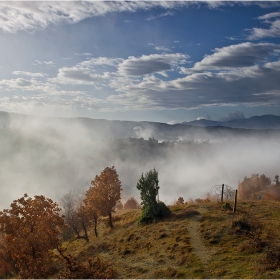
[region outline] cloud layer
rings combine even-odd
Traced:
[[[78,1],[42,1],[28,2],[24,1],[20,2],[13,1],[9,2],[5,1],[6,2],[0,2],[0,27],[4,32],[13,33],[23,30],[32,31],[38,29],[45,28],[51,24],[68,23],[73,24],[90,17],[103,16],[110,13],[121,12],[136,12],[142,10],[148,10],[157,7],[166,8],[164,9],[178,8],[190,5],[188,2],[154,1],[150,2],[146,1]],[[170,15],[171,11],[161,15],[160,17]]]
[[[116,111],[192,109],[215,106],[234,106],[242,104],[249,107],[258,106],[280,106],[280,44],[276,41],[265,42],[264,38],[279,37],[280,11],[274,12],[264,13],[256,18],[260,23],[259,27],[243,30],[247,37],[242,37],[243,42],[232,44],[232,40],[226,42],[193,61],[194,53],[188,53],[187,45],[181,46],[182,38],[172,38],[171,43],[167,40],[159,43],[148,38],[145,47],[141,53],[136,54],[133,49],[125,52],[119,51],[117,55],[95,55],[93,44],[89,50],[67,53],[60,61],[48,56],[34,59],[31,65],[33,70],[25,69],[18,62],[18,69],[14,69],[0,80],[0,110],[12,110],[16,108],[21,112],[37,112],[39,107],[47,109],[52,105],[64,110],[76,111],[80,109],[95,110],[102,112]],[[0,2],[0,28],[11,36],[22,31],[34,32],[29,39],[36,35],[36,30],[62,24],[75,24],[89,18],[113,14],[146,12],[142,17],[142,22],[146,24],[162,20],[172,19],[180,9],[186,9],[194,4],[197,10],[206,3],[194,3],[186,1],[137,1],[86,1],[14,2]],[[230,6],[237,3],[208,3],[212,10],[224,5]],[[195,43],[196,48],[203,47]]]

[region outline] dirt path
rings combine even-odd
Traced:
[[[216,251],[216,248],[211,248],[213,247],[206,246],[200,234],[199,227],[200,227],[199,222],[199,221],[202,217],[203,212],[204,213],[208,211],[204,208],[200,207],[197,211],[201,213],[198,215],[196,215],[190,218],[187,228],[190,236],[190,242],[194,252],[200,260],[204,267],[207,269],[207,265],[212,256]]]

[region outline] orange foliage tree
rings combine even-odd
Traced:
[[[43,278],[47,276],[47,265],[49,261],[51,252],[50,250],[56,248],[60,241],[59,237],[62,229],[65,226],[63,217],[60,216],[60,209],[56,203],[44,196],[35,196],[34,199],[25,194],[22,198],[13,201],[10,209],[6,209],[0,212],[0,231],[3,236],[2,242],[6,250],[5,255],[9,257],[12,265],[16,268],[19,276],[25,278]]]
[[[250,178],[246,177],[244,179],[239,185],[238,188],[238,195],[240,199],[249,200],[254,199],[258,199],[262,196],[260,192],[268,190],[268,189],[271,185],[271,180],[263,174],[262,175],[256,174],[252,174]]]
[[[124,205],[124,209],[139,209],[140,207],[139,203],[138,203],[134,197],[131,197],[131,199],[130,197]]]
[[[177,201],[176,200],[176,205],[183,205],[184,204],[184,200],[183,197],[179,197]]]
[[[112,218],[112,212],[113,212],[117,202],[122,198],[120,194],[121,190],[121,182],[119,178],[118,174],[114,166],[110,167],[106,167],[98,177],[98,174],[91,183],[92,187],[91,186],[87,192],[86,190],[86,197],[84,201],[87,208],[94,213],[98,213],[103,216],[107,216],[108,214],[109,220],[109,226],[113,229]]]

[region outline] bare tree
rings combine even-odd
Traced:
[[[71,189],[68,193],[61,198],[61,202],[65,218],[65,221],[68,226],[74,231],[76,235],[76,239],[85,239],[88,243],[89,239],[87,229],[89,222],[88,216],[84,206],[83,207],[83,203],[82,199],[73,191]],[[80,231],[83,231],[83,234],[81,235]]]

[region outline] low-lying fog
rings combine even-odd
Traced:
[[[0,157],[1,161],[0,178],[1,185],[0,196],[0,209],[7,208],[13,200],[22,197],[25,192],[30,196],[37,195],[44,195],[58,202],[62,196],[70,190],[84,191],[90,187],[90,182],[107,166],[115,166],[123,186],[122,199],[123,203],[132,195],[139,201],[139,192],[136,188],[136,184],[142,172],[146,172],[155,167],[159,173],[160,199],[168,204],[172,204],[180,195],[185,199],[203,197],[209,192],[212,186],[224,183],[236,188],[245,176],[249,176],[254,173],[264,174],[273,179],[276,174],[280,174],[279,164],[280,154],[280,143],[279,138],[256,139],[232,138],[231,134],[228,139],[224,138],[221,142],[201,141],[186,141],[175,143],[165,142],[161,143],[136,138],[141,136],[138,128],[134,139],[112,139],[88,129],[77,123],[65,123],[55,119],[47,124],[44,119],[27,122],[11,122],[8,127],[0,128]],[[180,139],[184,140],[184,135],[180,135]],[[212,138],[208,136],[205,140]]]

